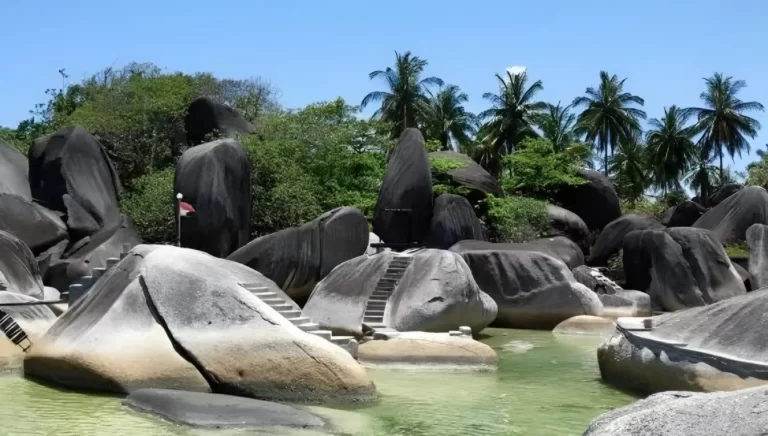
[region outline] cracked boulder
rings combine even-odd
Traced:
[[[378,287],[392,287],[391,277],[397,277],[398,269],[389,266],[396,259],[410,258],[410,262],[397,280],[385,306],[376,310],[383,311],[382,323],[387,327],[402,331],[447,332],[467,325],[475,332],[479,332],[490,324],[496,316],[496,305],[491,298],[479,289],[467,265],[459,255],[451,251],[432,249],[424,249],[408,253],[382,252],[371,256],[365,255],[357,257],[339,265],[315,288],[305,306],[303,314],[336,334],[363,335],[362,328],[369,300]]]
[[[89,292],[59,318],[26,355],[24,366],[25,374],[65,388],[127,393],[144,388],[160,388],[219,393],[279,401],[368,401],[376,397],[375,388],[362,367],[343,349],[319,337],[305,333],[240,284],[256,284],[269,289],[288,303],[294,304],[275,284],[250,268],[197,251],[169,246],[140,245],[101,278]]]

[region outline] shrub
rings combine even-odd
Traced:
[[[555,152],[551,143],[543,139],[526,139],[519,145],[517,150],[504,158],[504,163],[508,171],[503,173],[501,180],[502,185],[506,193],[529,196],[545,200],[554,198],[555,194],[565,185],[578,185],[586,183],[586,180],[577,173],[583,158],[581,146],[572,146],[561,152]]]
[[[661,221],[669,207],[662,202],[649,200],[645,197],[633,202],[622,200],[621,209],[624,214],[639,214],[651,216],[657,220]]]
[[[728,256],[732,258],[747,257],[749,256],[749,247],[743,242],[738,243],[728,244],[723,245]]]
[[[174,169],[169,168],[164,170],[151,173],[134,180],[120,202],[121,211],[133,219],[139,233],[146,243],[163,243],[175,241],[173,193]]]
[[[488,228],[490,239],[499,242],[524,242],[536,239],[544,236],[549,229],[549,221],[545,202],[529,198],[515,196],[500,198],[490,196],[486,199],[487,207],[486,224]]]
[[[433,191],[435,197],[444,194],[453,194],[467,196],[471,190],[454,182],[449,173],[450,171],[468,166],[469,162],[456,159],[434,156],[430,156],[429,160],[432,177]]]

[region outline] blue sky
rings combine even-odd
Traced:
[[[727,2],[711,0],[669,0],[621,1],[585,0],[477,1],[473,2],[420,0],[376,2],[353,0],[264,0],[234,1],[168,0],[113,2],[76,0],[9,1],[0,2],[0,50],[4,61],[0,73],[0,125],[15,126],[36,103],[45,101],[44,89],[62,86],[57,70],[65,68],[73,82],[110,65],[120,66],[131,61],[152,62],[167,69],[187,72],[208,71],[220,77],[243,78],[258,76],[271,80],[281,91],[280,103],[289,108],[340,96],[357,105],[368,91],[382,88],[382,84],[368,80],[367,73],[391,65],[395,50],[411,52],[430,61],[427,72],[459,86],[470,96],[469,109],[477,112],[487,107],[480,95],[496,89],[494,75],[513,65],[526,65],[530,76],[544,82],[543,100],[567,103],[597,81],[600,69],[628,78],[626,89],[644,98],[649,116],[660,118],[664,105],[696,106],[704,78],[719,70],[749,83],[741,98],[768,103],[768,2],[762,0]],[[768,113],[756,113],[764,128],[752,149],[768,144]],[[735,165],[740,168],[754,158],[747,156]]]

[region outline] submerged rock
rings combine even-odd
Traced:
[[[746,289],[741,278],[731,264],[721,244],[707,230],[681,227],[662,230],[644,230],[631,232],[625,237],[623,249],[623,261],[627,287],[647,292],[664,310],[673,311],[709,304],[746,293]]]
[[[183,201],[193,206],[196,211],[191,216],[182,218],[181,237],[182,246],[200,250],[218,257],[225,257],[247,243],[250,235],[251,205],[251,173],[246,152],[240,143],[231,139],[223,139],[192,147],[183,154],[177,163],[174,180],[174,192],[183,194]]]
[[[226,105],[217,102],[207,97],[199,97],[189,105],[185,119],[185,127],[188,144],[193,146],[210,140],[210,135],[218,135],[228,137],[234,137],[238,135],[246,135],[255,133],[253,125],[246,120],[234,109]]]
[[[579,315],[568,319],[558,324],[553,330],[553,334],[566,335],[578,335],[601,336],[609,335],[615,331],[616,323],[612,320],[601,317],[586,315]]]
[[[402,134],[388,164],[385,176],[380,188],[373,220],[373,231],[388,243],[407,243],[425,241],[433,211],[433,200],[431,170],[422,134],[416,128],[408,128]]]
[[[176,423],[184,424],[196,427],[212,427],[216,428],[229,427],[247,428],[252,427],[282,427],[321,428],[325,426],[324,420],[308,411],[293,406],[248,398],[227,395],[163,389],[140,389],[131,393],[122,403],[138,411],[151,413]]]
[[[381,283],[383,289],[392,289],[386,303],[376,308],[385,326],[401,331],[445,332],[467,326],[477,333],[488,326],[496,316],[496,306],[489,296],[480,291],[468,266],[460,256],[450,251],[430,249],[425,249],[410,253],[399,254],[390,251],[371,256],[364,255],[350,260],[340,265],[314,289],[302,313],[336,334],[351,334],[359,337],[363,334],[362,325],[365,321],[369,300]],[[394,263],[408,264],[404,269]],[[400,274],[400,279],[389,279]]]
[[[327,212],[316,219],[299,227],[288,228],[272,234],[257,238],[230,255],[226,259],[246,265],[264,275],[278,284],[292,299],[303,299],[308,297],[317,283],[325,277],[338,265],[348,260],[365,253],[368,247],[369,234],[367,221],[364,215],[356,208],[342,207]]]
[[[462,369],[476,371],[488,371],[495,370],[498,365],[498,357],[491,347],[472,339],[471,335],[451,335],[447,333],[430,333],[414,331],[377,334],[385,338],[365,341],[359,346],[359,359],[364,365],[379,368],[436,370],[442,369],[457,370]]]
[[[576,281],[573,275],[564,263],[544,253],[531,251],[489,250],[462,250],[461,252],[481,290],[491,296],[498,306],[498,313],[494,326],[509,328],[551,329],[564,320],[577,315],[603,315],[603,306],[595,293]]]
[[[435,200],[434,211],[427,238],[427,245],[431,248],[448,249],[456,243],[463,240],[484,240],[485,238],[481,224],[468,200],[464,197],[452,194],[442,194]]]
[[[221,393],[280,401],[369,400],[375,397],[375,388],[364,371],[345,350],[319,337],[305,333],[240,284],[258,284],[290,303],[289,298],[272,282],[250,268],[197,251],[169,246],[141,245],[102,277],[87,294],[57,320],[26,356],[24,368],[26,374],[63,387],[124,393],[144,388],[160,388]]]
[[[753,223],[768,224],[768,193],[764,188],[757,186],[749,186],[728,197],[719,204],[708,211],[694,223],[693,227],[710,230],[718,241],[724,244],[736,243],[746,240],[746,231]]]
[[[583,436],[622,436],[626,435],[641,436],[689,436],[696,435],[719,436],[752,436],[763,435],[768,425],[768,387],[760,387],[732,392],[707,393],[675,392],[667,392],[656,394],[624,407],[604,413],[593,421]]]

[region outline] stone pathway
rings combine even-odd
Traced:
[[[379,281],[374,291],[368,299],[364,315],[363,322],[372,329],[383,329],[387,327],[384,322],[384,314],[388,300],[412,261],[413,257],[409,256],[396,255],[390,262],[386,271]]]

